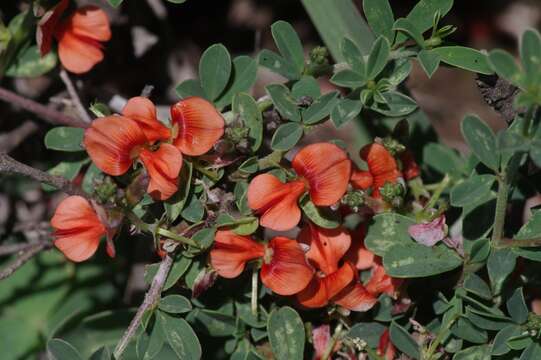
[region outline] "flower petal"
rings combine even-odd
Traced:
[[[37,25],[36,34],[36,42],[39,48],[41,56],[46,55],[50,51],[52,42],[53,35],[59,22],[60,18],[66,9],[69,3],[69,0],[62,0],[49,10],[42,16]]]
[[[80,37],[73,34],[72,32],[63,28],[57,33],[58,43],[58,52],[59,58],[63,66],[69,71],[73,73],[80,74],[87,72],[98,63],[102,61],[104,56],[100,45],[97,41],[87,38]]]
[[[320,325],[312,330],[312,337],[315,354],[314,355],[313,360],[318,360],[322,359],[324,355],[325,355],[331,339],[330,330],[330,326],[328,324]]]
[[[396,297],[396,292],[403,280],[394,278],[393,278],[386,274],[384,267],[380,263],[379,259],[374,265],[372,271],[371,276],[365,287],[368,292],[373,295],[377,296],[382,293],[384,293],[392,297]]]
[[[240,275],[244,269],[246,262],[264,256],[264,246],[256,242],[249,237],[237,235],[229,230],[217,230],[215,237],[215,241],[212,249],[210,252],[210,262],[212,266],[220,276],[227,278],[234,278]]]
[[[167,199],[175,193],[178,189],[178,178],[182,165],[183,160],[181,152],[177,148],[170,144],[161,144],[158,150],[153,152],[144,148],[140,154],[140,158],[149,174],[150,180],[147,191],[152,197],[163,201]]]
[[[375,198],[380,198],[380,188],[384,186],[386,182],[396,183],[401,175],[396,160],[391,154],[382,144],[375,143],[364,146],[360,154],[362,159],[368,163],[369,170],[373,177],[373,189],[372,196]]]
[[[247,191],[247,199],[249,207],[261,214],[260,225],[278,231],[283,231],[288,230],[294,227],[299,223],[301,216],[301,212],[297,202],[299,198],[305,190],[305,186],[303,182],[299,181],[294,181],[284,184],[275,176],[268,174],[262,174],[255,177],[251,182]]]
[[[302,306],[309,308],[317,308],[325,306],[330,302],[332,298],[342,291],[349,283],[351,283],[355,276],[353,267],[348,263],[344,263],[336,272],[322,277],[316,275],[304,290],[297,294],[297,299]]]
[[[309,249],[306,255],[310,261],[314,263],[314,266],[326,274],[331,274],[338,270],[338,265],[342,258],[349,248],[351,243],[351,238],[349,234],[344,228],[340,227],[333,229],[325,229],[310,223],[302,229],[298,237],[298,241],[309,246]]]
[[[167,140],[170,138],[171,134],[170,130],[157,119],[156,107],[148,98],[140,96],[134,97],[128,100],[122,111],[122,115],[136,121],[143,131],[150,143],[159,140]]]
[[[352,311],[364,312],[369,310],[377,303],[378,299],[367,291],[362,284],[357,282],[353,282],[341,291],[333,300],[337,304],[343,307]]]
[[[345,256],[345,260],[346,260],[353,264],[358,270],[365,270],[370,268],[374,265],[374,261],[375,255],[364,246],[364,239],[366,235],[366,224],[361,224],[357,230],[352,233],[352,242],[350,247],[348,251]]]
[[[339,201],[346,191],[349,181],[351,169],[351,162],[345,152],[337,146],[331,143],[315,143],[307,146],[300,150],[294,158],[292,162],[293,167],[299,176],[307,180],[309,187],[310,196],[314,204],[320,206],[329,206]]]
[[[173,143],[184,154],[195,156],[201,155],[209,151],[222,136],[224,132],[224,119],[216,109],[212,103],[200,97],[189,97],[178,102],[171,107],[171,116],[173,125],[177,126],[178,133]]]
[[[108,116],[93,121],[90,128],[86,129],[83,142],[87,152],[97,167],[108,175],[118,176],[124,174],[132,164],[131,152],[138,146],[145,144],[147,140],[144,134],[135,121],[129,119],[121,116]]]
[[[94,6],[83,6],[75,11],[67,21],[68,26],[73,33],[75,35],[88,38],[97,41],[104,42],[110,40],[111,36],[111,33],[109,21],[107,14],[101,8]]]
[[[371,187],[373,183],[373,177],[369,171],[357,170],[353,170],[351,175],[350,182],[354,188],[362,190],[365,190]]]
[[[282,295],[292,295],[298,293],[306,287],[312,278],[314,271],[307,262],[304,251],[296,241],[285,237],[275,237],[269,243],[268,247],[271,252],[269,262],[265,258],[260,273],[261,279],[264,285],[276,293]]]
[[[54,245],[69,259],[76,262],[84,261],[93,255],[97,250],[101,237],[107,233],[105,227],[100,221],[96,213],[88,201],[84,198],[80,196],[69,196],[59,204],[51,221],[51,226],[55,229],[54,236]]]
[[[442,215],[427,223],[416,224],[409,226],[408,231],[409,235],[417,242],[423,245],[431,247],[446,237],[446,230],[445,217],[446,216]]]

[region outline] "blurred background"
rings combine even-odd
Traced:
[[[185,4],[177,5],[160,0],[126,0],[117,10],[104,1],[81,1],[77,5],[96,4],[106,10],[111,20],[113,37],[106,45],[105,60],[87,75],[72,78],[81,86],[80,94],[85,104],[100,101],[114,107],[117,100],[139,95],[146,85],[153,85],[152,99],[165,108],[179,98],[173,88],[183,80],[196,77],[200,54],[211,44],[223,43],[233,55],[255,55],[263,48],[275,49],[269,29],[273,22],[280,19],[290,22],[299,34],[307,51],[322,43],[300,1],[282,0],[223,0],[217,1],[187,0]],[[132,237],[133,243],[120,245],[119,252],[127,255],[119,261],[110,261],[102,252],[91,261],[76,267],[66,262],[54,251],[37,258],[8,279],[0,282],[0,348],[3,359],[34,358],[42,345],[43,338],[77,314],[81,316],[115,308],[125,308],[140,303],[145,287],[143,280],[144,264],[158,259],[148,255],[150,244],[143,243]],[[496,130],[506,123],[484,102],[475,82],[475,74],[442,66],[430,80],[416,63],[407,85],[443,142],[459,150],[464,150],[459,123],[466,113],[476,113]],[[449,40],[455,43],[479,49],[503,48],[516,54],[519,37],[528,26],[538,28],[541,21],[541,3],[537,0],[455,0],[455,5],[441,23],[456,25],[458,29]],[[49,236],[48,221],[62,195],[45,192],[38,184],[23,179],[0,175],[0,244],[6,244],[26,238],[35,239]],[[51,126],[6,103],[0,103],[0,151],[7,142],[6,133],[24,124],[27,128],[26,137],[9,152],[15,159],[41,169],[50,169],[66,154],[46,150],[42,139]],[[72,112],[64,86],[56,71],[42,77],[31,79],[1,79],[1,86],[45,104],[50,103]],[[0,3],[0,19],[6,24],[17,14],[28,6],[27,1],[5,0]],[[282,81],[278,76],[261,68],[253,96],[263,96],[266,83]],[[347,126],[339,130],[324,125],[314,136],[339,137],[351,142],[351,132]],[[396,18],[406,15],[417,0],[390,0]],[[106,338],[115,326],[104,322],[93,336]],[[332,90],[332,85],[323,78],[322,85],[324,91]],[[355,1],[361,11],[361,1]],[[1,257],[0,264],[9,260]]]

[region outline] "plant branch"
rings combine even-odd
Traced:
[[[0,100],[19,107],[38,116],[38,117],[47,122],[56,125],[62,125],[85,128],[90,125],[81,120],[71,117],[51,108],[41,104],[35,101],[21,96],[13,92],[2,87],[0,87]]]
[[[141,322],[146,311],[155,307],[160,298],[162,290],[170,270],[173,264],[173,257],[168,253],[163,259],[153,280],[149,289],[145,295],[145,299],[137,311],[129,326],[116,346],[113,354],[115,359],[119,359],[123,353],[140,326]]]
[[[41,242],[20,243],[1,245],[0,248],[0,256],[10,255],[15,253],[24,252],[41,244],[47,245],[51,245],[49,241],[39,241]]]
[[[60,71],[60,77],[64,83],[75,108],[76,108],[80,118],[86,123],[90,123],[92,120],[90,116],[83,105],[75,87],[68,74],[63,67]]]
[[[6,154],[0,152],[0,173],[13,174],[26,176],[38,181],[52,186],[70,195],[75,195],[86,196],[82,190],[74,185],[72,182],[62,177],[52,175],[24,164],[17,161]]]
[[[48,249],[52,247],[52,242],[38,242],[40,243],[31,244],[26,248],[19,251],[20,255],[11,263],[3,269],[0,273],[0,281],[8,277],[32,258],[38,254],[43,250]]]
[[[21,143],[30,135],[35,132],[39,128],[36,124],[28,120],[23,122],[20,126],[6,133],[0,134],[0,153],[8,153],[15,148]]]
[[[501,243],[503,238],[505,221],[507,205],[510,187],[505,172],[504,172],[499,176],[498,183],[498,191],[497,195],[493,231],[492,230],[491,242],[492,246],[499,247]]]

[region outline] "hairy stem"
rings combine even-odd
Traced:
[[[161,295],[161,293],[170,270],[173,264],[173,257],[168,253],[161,262],[157,272],[152,281],[149,289],[145,295],[145,298],[143,302],[139,307],[133,319],[115,348],[114,353],[114,358],[119,359],[132,339],[136,334],[146,311],[154,308],[159,300]]]

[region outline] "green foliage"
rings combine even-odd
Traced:
[[[84,133],[84,129],[71,127],[55,127],[47,132],[44,141],[46,148],[59,151],[76,152],[84,150],[82,146],[83,139]]]
[[[274,310],[270,313],[267,326],[269,338],[273,353],[277,360],[303,359],[304,348],[305,344],[305,333],[303,323],[300,317],[296,311],[289,307],[284,307]]]

